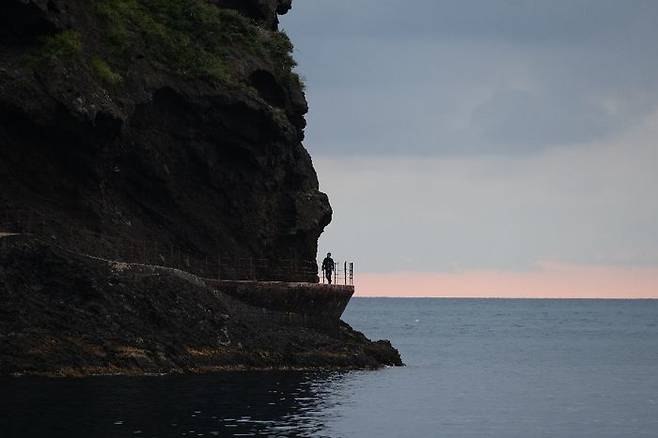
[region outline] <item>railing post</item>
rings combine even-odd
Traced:
[[[30,234],[32,230],[31,229],[31,213],[29,210],[26,214],[26,222],[25,227],[27,235],[28,234]]]

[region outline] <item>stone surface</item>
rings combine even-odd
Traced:
[[[234,9],[249,17],[261,22],[265,26],[271,29],[276,29],[278,24],[278,19],[277,15],[282,15],[288,12],[292,5],[292,0],[209,0],[210,2],[219,6]]]
[[[314,283],[301,283],[262,281],[228,281],[206,280],[206,284],[248,304],[294,315],[299,317],[300,322],[309,325],[319,325],[328,326],[335,325],[339,320],[354,293],[354,287],[347,285],[333,285]]]
[[[90,231],[129,240],[145,240],[163,247],[178,246],[201,257],[221,253],[231,256],[279,259],[315,260],[318,237],[333,215],[326,195],[318,190],[318,180],[309,155],[302,143],[307,105],[299,78],[293,73],[287,38],[273,27],[276,15],[290,7],[290,1],[260,0],[234,2],[234,6],[249,19],[226,12],[230,2],[219,1],[217,9],[199,0],[174,0],[170,2],[147,2],[143,0],[3,0],[0,11],[0,208],[35,211],[49,234],[65,236],[68,230]],[[125,25],[139,19],[151,24],[151,17],[167,17],[149,33],[146,25]],[[216,25],[200,24],[209,11],[202,6],[220,10]],[[186,17],[185,7],[201,7],[198,19]],[[123,4],[142,5],[138,12],[118,12]],[[167,25],[180,27],[176,34],[160,36]],[[75,233],[72,244],[84,238],[84,233]],[[196,41],[195,45],[181,45],[186,37]],[[314,275],[290,279],[314,281]],[[255,17],[268,25],[255,25]]]
[[[333,325],[306,324],[284,312],[249,305],[217,289],[207,286],[199,279],[171,269],[136,266],[83,257],[41,241],[18,236],[0,238],[0,375],[29,374],[72,376],[121,373],[126,374],[192,372],[209,372],[230,369],[261,369],[370,368],[401,364],[399,353],[386,341],[371,342],[363,335],[336,319]]]
[[[0,233],[31,233],[39,238],[12,235],[0,237],[0,375],[14,374],[75,375],[159,372],[200,372],[239,368],[363,368],[402,364],[398,352],[385,341],[372,342],[343,323],[311,325],[305,313],[288,312],[273,302],[265,308],[242,289],[244,302],[205,284],[188,272],[106,261],[94,255],[130,263],[150,258],[170,267],[207,265],[208,260],[265,260],[268,268],[285,259],[312,269],[292,271],[287,281],[318,282],[315,263],[318,237],[333,215],[326,195],[320,191],[310,156],[302,144],[307,106],[301,81],[293,70],[292,47],[285,34],[277,31],[277,16],[291,8],[290,0],[158,0],[3,0],[0,4]],[[257,278],[274,278],[275,271],[260,270]],[[286,305],[299,309],[304,305],[299,297]]]

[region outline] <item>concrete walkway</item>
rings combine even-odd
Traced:
[[[241,280],[243,281],[204,279],[206,284],[246,303],[254,306],[287,313],[293,313],[303,316],[305,320],[320,322],[335,322],[339,320],[354,293],[354,285],[333,285],[314,283],[271,281]]]

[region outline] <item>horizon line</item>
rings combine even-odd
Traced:
[[[480,300],[484,299],[491,300],[562,300],[566,301],[587,300],[603,300],[612,301],[633,300],[635,301],[658,300],[658,297],[533,297],[529,296],[525,297],[493,296],[439,296],[417,295],[396,296],[392,295],[360,295],[356,294],[351,298],[404,299],[451,299],[474,300]]]
[[[384,274],[362,273],[356,278],[357,296],[429,297],[446,298],[474,298],[581,299],[658,299],[658,266],[642,267],[605,267],[593,265],[574,265],[551,263],[541,263],[537,269],[529,272],[489,271],[467,271],[452,273],[431,273],[393,272]]]

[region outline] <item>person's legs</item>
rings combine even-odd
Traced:
[[[332,271],[330,270],[325,271],[326,277],[328,281],[328,284],[332,284]]]

